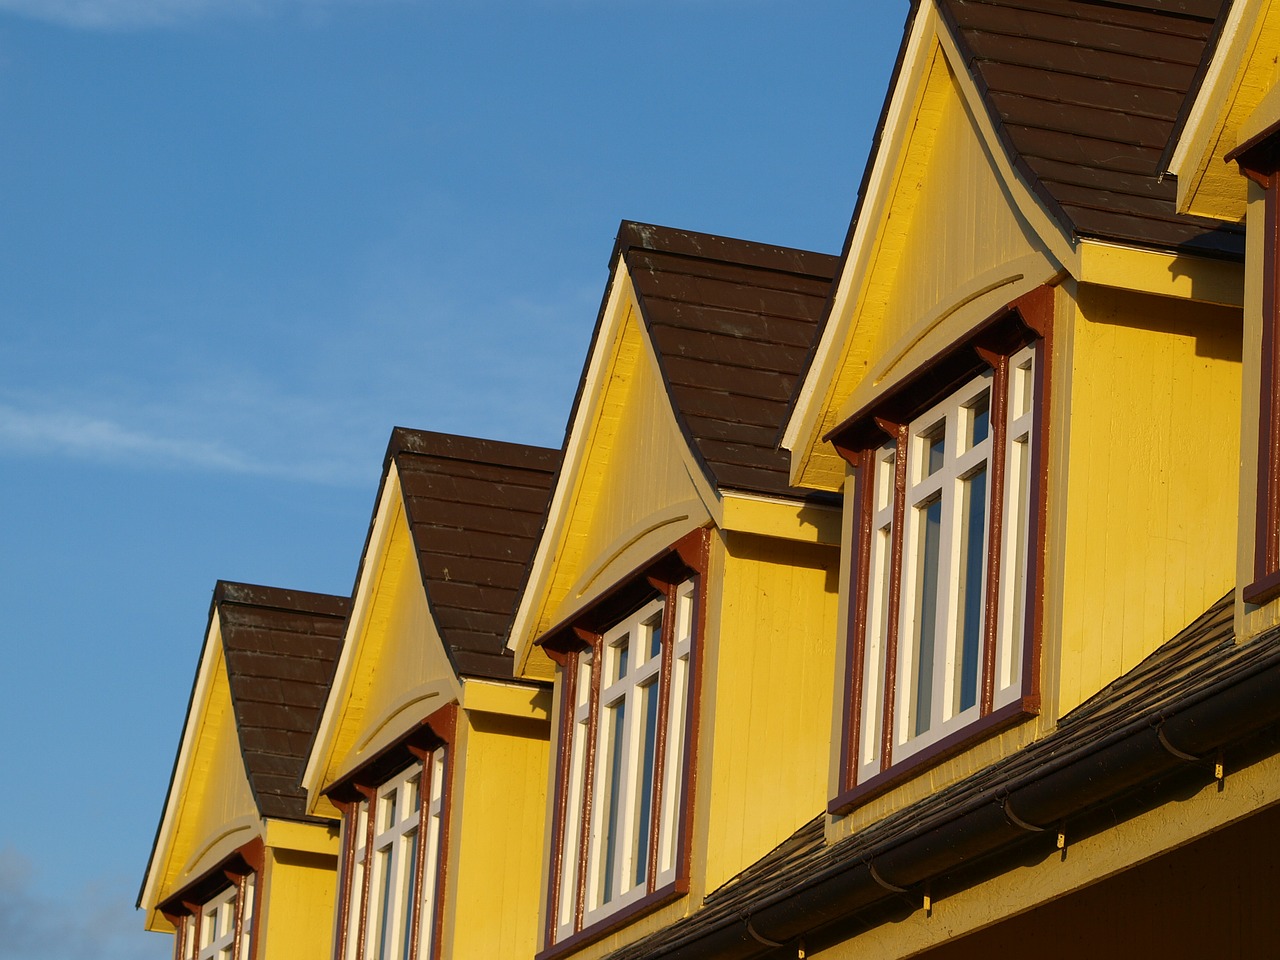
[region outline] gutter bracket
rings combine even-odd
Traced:
[[[1027,822],[1023,820],[1014,813],[1011,807],[1010,799],[1007,795],[1003,801],[1002,808],[1006,819],[1013,825],[1030,832],[1044,832],[1047,828],[1035,825]]]
[[[761,935],[754,929],[750,915],[744,914],[743,918],[745,922],[746,929],[752,938],[762,945],[771,948],[778,948],[786,945],[780,942],[774,941]],[[803,948],[801,954],[803,957]]]
[[[866,864],[871,877],[879,886],[888,891],[893,893],[904,894],[910,892],[906,889],[890,883],[881,877],[872,862],[869,859]]]

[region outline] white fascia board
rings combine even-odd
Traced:
[[[391,459],[373,522],[366,554],[363,559],[337,666],[301,783],[307,793],[307,811],[313,813],[325,784],[320,782],[327,762],[333,736],[349,691],[351,677],[359,644],[370,610],[376,574],[381,568],[391,533],[390,525],[401,497],[401,488],[396,463]]]
[[[1248,22],[1253,24],[1258,14],[1258,4],[1249,0],[1234,0],[1212,58],[1169,162],[1169,170],[1179,181],[1178,207],[1181,212],[1185,200],[1182,187],[1182,173],[1191,159],[1190,153],[1197,140],[1207,139],[1208,133],[1202,138],[1201,131],[1205,123],[1211,123],[1221,112],[1220,105],[1230,92],[1226,87],[1234,82],[1234,76],[1225,75],[1226,62],[1238,62],[1241,43],[1248,39],[1241,30],[1247,8],[1250,12]]]
[[[188,711],[185,719],[182,737],[165,803],[160,826],[153,849],[139,905],[148,911],[154,910],[158,902],[158,889],[177,826],[178,802],[189,773],[198,737],[198,720],[204,716],[214,681],[215,665],[220,662],[222,645],[219,615],[216,606],[212,611]]]
[[[508,645],[516,654],[515,671],[518,676],[525,667],[533,637],[523,636],[531,627],[535,604],[541,596],[551,572],[553,545],[557,542],[573,490],[577,484],[586,448],[588,430],[595,414],[597,401],[604,385],[607,358],[612,355],[615,339],[620,336],[624,299],[631,296],[632,286],[624,258],[619,256],[599,332],[584,375],[580,399],[566,443],[562,464],[544,526],[510,631]]]
[[[916,14],[902,67],[898,74],[876,154],[871,160],[872,167],[866,194],[862,199],[858,218],[833,298],[831,311],[781,441],[782,448],[794,452],[801,437],[810,434],[819,412],[815,406],[822,401],[818,387],[830,380],[846,334],[843,321],[854,290],[854,279],[863,275],[873,225],[879,222],[878,213],[890,195],[896,150],[891,147],[903,138],[903,126],[914,99],[915,85],[908,81],[920,75],[924,55],[932,49],[927,40],[935,33],[937,16],[931,3],[923,3]],[[790,477],[792,484],[797,481],[794,457]]]

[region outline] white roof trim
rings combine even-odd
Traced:
[[[157,836],[139,904],[149,913],[156,908],[160,891],[158,887],[168,859],[166,854],[172,844],[177,826],[178,800],[189,774],[198,736],[196,718],[202,718],[208,703],[214,680],[215,665],[221,661],[222,643],[219,614],[215,606],[212,612],[202,651],[190,705],[184,725],[182,739],[165,803],[160,829]]]

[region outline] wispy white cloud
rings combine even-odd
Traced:
[[[182,25],[198,20],[213,17],[269,16],[285,13],[317,14],[343,3],[369,2],[367,0],[0,0],[0,11],[78,28],[117,30]]]
[[[217,473],[290,477],[295,479],[326,483],[349,482],[349,471],[341,463],[317,461],[270,461],[256,458],[216,441],[155,434],[127,426],[113,420],[72,411],[32,411],[0,403],[0,453],[82,459],[146,469],[184,469]]]
[[[36,870],[28,858],[12,847],[0,848],[0,960],[117,960],[166,957],[172,949],[167,937],[144,932],[140,916],[119,890],[110,890],[107,883],[90,885],[79,891],[61,896],[39,890],[36,883]]]

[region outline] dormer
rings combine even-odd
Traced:
[[[533,948],[538,903],[534,881],[541,849],[549,700],[544,684],[514,678],[506,641],[511,615],[544,515],[559,453],[549,449],[397,428],[392,433],[355,586],[342,654],[303,778],[309,812],[341,821],[336,907],[331,918],[334,960],[394,957],[410,960],[470,956],[526,958]]]
[[[835,258],[802,251],[625,221],[619,229],[607,285],[567,434],[564,461],[511,635],[518,675],[554,681],[553,739],[538,957],[598,957],[699,908],[703,893],[720,885],[806,820],[824,796],[835,628],[840,499],[793,488],[776,439],[825,312]]]
[[[215,588],[201,655],[166,801],[138,902],[146,914],[147,929],[174,933],[174,960],[256,960],[292,951],[320,957],[328,951],[338,852],[337,823],[309,812],[299,781],[337,662],[348,604],[346,598],[220,581]]]

